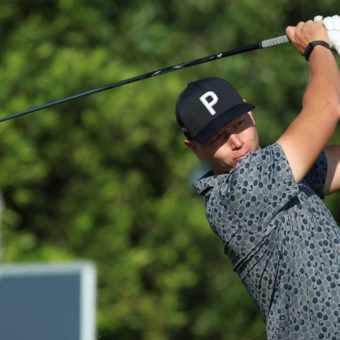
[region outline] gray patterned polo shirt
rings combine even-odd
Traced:
[[[224,248],[241,280],[258,306],[265,321],[268,339],[325,339],[340,340],[340,230],[330,212],[321,200],[327,171],[327,162],[324,153],[320,156],[304,179],[297,185],[285,155],[279,144],[275,143],[245,157],[230,173],[221,175],[208,174],[193,184],[198,193],[204,196],[207,218],[212,229],[223,240]]]

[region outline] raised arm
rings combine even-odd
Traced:
[[[313,50],[309,58],[310,78],[303,99],[303,109],[280,138],[278,142],[283,149],[290,164],[296,182],[301,181],[326,145],[333,132],[340,117],[340,76],[337,64],[330,50],[324,46],[316,45]],[[320,22],[309,21],[305,23],[301,22],[295,27],[287,27],[286,32],[288,36],[302,55],[310,42],[320,40],[329,42],[328,33]]]

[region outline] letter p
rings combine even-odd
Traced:
[[[210,113],[212,115],[213,115],[217,112],[213,109],[213,107],[218,101],[218,98],[216,94],[212,91],[208,91],[199,98],[202,103]],[[209,102],[208,99],[208,98],[210,98]]]

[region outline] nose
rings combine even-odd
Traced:
[[[238,134],[237,134],[234,133],[229,136],[229,142],[233,150],[241,149],[243,145],[243,141],[241,139]]]

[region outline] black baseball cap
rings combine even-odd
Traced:
[[[176,117],[182,131],[189,140],[193,140],[201,143],[205,143],[212,137],[224,126],[239,116],[254,109],[254,105],[244,102],[242,98],[234,87],[230,83],[223,79],[214,77],[205,78],[189,83],[186,89],[179,95],[176,106]]]

